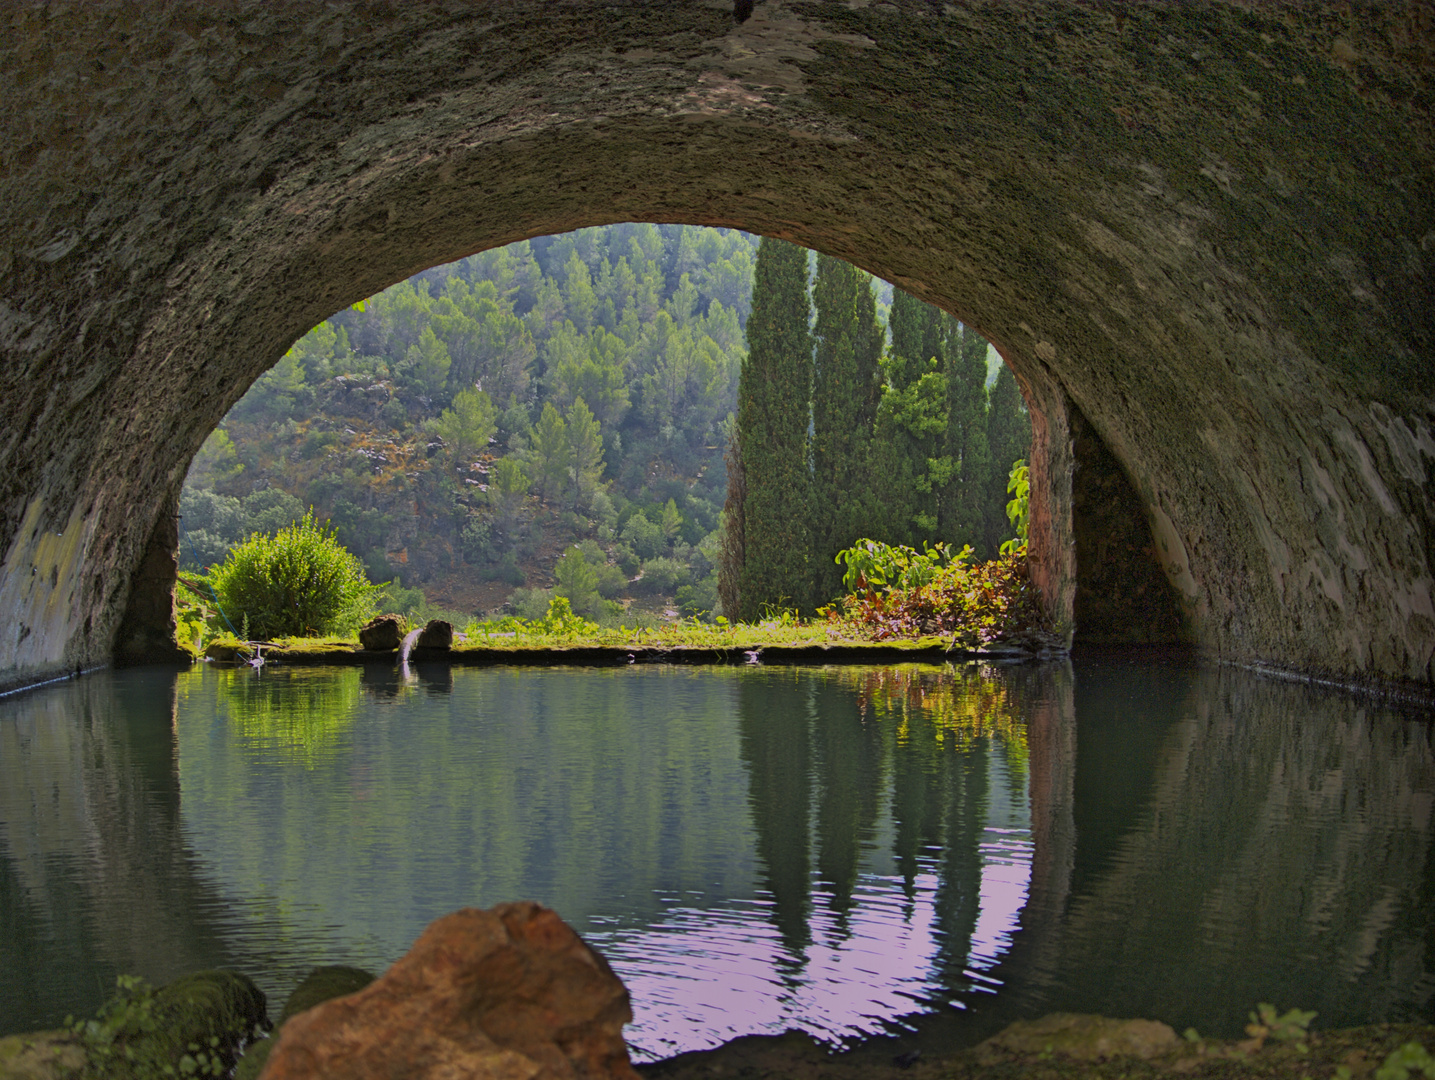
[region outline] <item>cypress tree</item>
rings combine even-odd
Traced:
[[[940,310],[900,290],[895,288],[889,316],[889,327],[891,339],[889,354],[889,382],[898,389],[905,389],[920,378],[928,369],[927,362],[935,357],[940,363],[943,351],[943,330]]]
[[[992,461],[988,441],[988,402],[985,384],[987,342],[969,327],[962,326],[950,318],[947,354],[947,388],[948,420],[944,451],[951,464],[951,475],[943,493],[941,532],[957,548],[970,543],[980,558],[990,557],[994,550],[987,550],[987,506],[992,470]]]
[[[867,471],[869,447],[880,388],[880,359],[882,340],[870,278],[856,267],[836,258],[819,255],[813,293],[816,315],[814,327],[813,424],[812,466],[813,472],[813,602],[822,603],[841,592],[841,570],[834,561],[835,554],[869,532],[878,508]]]
[[[989,554],[995,554],[1003,541],[1014,535],[1004,509],[1011,496],[1006,492],[1009,474],[1015,460],[1028,460],[1030,456],[1031,434],[1030,418],[1017,383],[1010,369],[1003,363],[991,391],[988,415],[988,438],[992,462],[992,468],[985,500],[986,534]]]
[[[746,490],[742,511],[743,564],[738,575],[738,616],[748,621],[759,617],[765,604],[789,606],[811,611],[808,563],[812,544],[809,523],[811,482],[808,455],[812,369],[807,251],[794,245],[764,237],[759,245],[754,274],[753,308],[747,324],[748,355],[741,369],[738,398],[737,435]]]
[[[945,437],[948,426],[943,313],[897,288],[894,293],[890,317],[891,348],[882,363],[885,380],[873,446],[872,473],[881,486],[883,537],[889,543],[915,544],[938,538],[941,521],[940,508],[942,489],[951,476],[945,457]]]

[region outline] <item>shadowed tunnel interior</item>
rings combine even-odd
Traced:
[[[956,315],[995,343],[1018,377],[1033,413],[1032,572],[1055,616],[1081,640],[1137,625],[1144,641],[1187,637],[1213,656],[1312,673],[1430,686],[1434,648],[1435,309],[1429,302],[1435,227],[1431,134],[1432,13],[1415,2],[1362,10],[1245,5],[758,2],[739,24],[729,3],[574,3],[269,5],[252,2],[11,6],[0,46],[0,545],[0,682],[13,686],[111,659],[160,659],[171,649],[174,506],[190,458],[230,406],[309,326],[420,269],[521,238],[628,219],[733,226],[794,241],[849,260]],[[1155,554],[1165,578],[1138,571]]]

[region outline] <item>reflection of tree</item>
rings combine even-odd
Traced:
[[[774,921],[790,957],[800,966],[811,938],[807,918],[809,903],[809,806],[811,794],[807,679],[781,678],[746,678],[739,682],[740,753],[749,773],[750,802],[757,839],[757,853],[765,869],[765,883],[773,898]]]
[[[743,679],[740,685],[742,754],[750,775],[750,802],[777,926],[791,955],[799,961],[809,940],[808,805],[815,795],[818,877],[831,891],[830,905],[844,934],[859,873],[864,843],[872,839],[886,777],[891,776],[891,813],[895,832],[893,849],[910,899],[923,863],[937,871],[936,916],[942,942],[937,964],[949,986],[960,983],[980,909],[984,841],[989,815],[989,763],[994,750],[1004,758],[1012,792],[1025,800],[1028,751],[1026,726],[1003,678],[990,671],[911,668],[840,669],[820,673]]]
[[[989,741],[983,739],[956,752],[942,755],[947,772],[945,818],[945,842],[936,901],[937,921],[942,937],[936,968],[942,972],[941,985],[950,988],[957,986],[965,967],[979,913],[982,876],[981,846],[987,822]]]
[[[357,668],[339,667],[293,671],[266,671],[261,674],[242,669],[221,672],[220,700],[233,725],[247,743],[279,754],[311,769],[326,752],[332,751],[353,719],[361,694],[361,678]]]
[[[814,733],[819,789],[817,808],[818,877],[831,889],[830,907],[842,917],[851,909],[862,846],[870,839],[877,816],[883,773],[882,731],[876,721],[865,719],[854,694],[828,680],[817,681],[814,690]],[[845,932],[845,917],[840,929]]]

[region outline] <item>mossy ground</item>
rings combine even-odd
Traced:
[[[1372,1079],[1391,1053],[1410,1041],[1435,1048],[1435,1025],[1384,1024],[1311,1033],[1303,1052],[1295,1043],[1267,1041],[1260,1049],[1244,1049],[1250,1044],[1209,1040],[1184,1044],[1170,1053],[1148,1059],[1124,1056],[1100,1060],[1084,1060],[1046,1052],[993,1054],[970,1050],[949,1056],[929,1058],[908,1053],[885,1056],[872,1044],[845,1054],[831,1054],[801,1034],[740,1039],[711,1051],[697,1052],[638,1067],[647,1080],[719,1080],[728,1076],[745,1080],[963,1080],[1163,1080],[1184,1076],[1198,1080],[1335,1080],[1338,1070],[1348,1070],[1350,1080]]]

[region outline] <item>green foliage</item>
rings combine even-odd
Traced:
[[[554,590],[555,598],[566,598],[573,610],[587,614],[593,613],[600,602],[599,589],[599,572],[589,562],[583,551],[576,545],[568,548],[555,565],[555,578],[557,583]]]
[[[490,485],[488,499],[502,520],[511,521],[521,504],[530,484],[530,479],[518,458],[508,456],[499,460],[490,472]]]
[[[643,592],[667,594],[675,592],[679,586],[686,584],[691,576],[689,567],[684,563],[672,558],[660,556],[645,561],[642,566],[642,576],[639,584]]]
[[[881,514],[869,473],[869,447],[881,389],[880,372],[883,332],[877,321],[871,279],[857,268],[829,256],[819,255],[813,290],[815,347],[812,402],[813,534],[813,596],[833,596],[839,587],[833,559],[837,551],[854,543]]]
[[[665,536],[662,527],[640,512],[631,517],[620,533],[620,537],[641,560],[651,560],[666,551]]]
[[[669,544],[676,540],[683,523],[681,512],[677,508],[675,500],[670,498],[663,508],[661,518],[661,531]]]
[[[912,549],[866,541],[838,555],[847,566],[848,594],[823,611],[830,622],[881,640],[939,634],[950,638],[953,645],[975,647],[1013,638],[1040,637],[1050,634],[1039,594],[1027,576],[1024,552],[983,563],[970,563],[970,547],[952,556],[943,544],[920,553]]]
[[[190,465],[190,482],[197,488],[209,488],[231,481],[243,471],[244,467],[238,456],[230,436],[223,428],[217,428],[206,439]]]
[[[583,336],[570,321],[553,334],[547,345],[549,377],[555,399],[566,408],[579,398],[585,401],[602,425],[616,425],[624,419],[630,406],[631,390],[628,381],[627,365],[628,347],[621,338],[599,326]]]
[[[1016,538],[1003,543],[1000,550],[1002,555],[1011,555],[1020,549],[1024,550],[1028,541],[1029,518],[1029,470],[1025,461],[1019,460],[1014,463],[1009,475],[1007,491],[1014,496],[1007,505],[1006,512],[1009,522],[1016,532]]]
[[[838,552],[833,561],[846,567],[842,580],[844,587],[853,594],[872,589],[915,589],[930,584],[952,560],[968,561],[972,551],[967,547],[954,556],[946,544],[924,545],[923,551],[900,545],[895,546],[863,538],[851,547]]]
[[[581,396],[576,398],[565,416],[568,447],[568,480],[572,503],[576,507],[587,506],[599,483],[603,468],[603,446],[599,423]]]
[[[1257,1039],[1272,1037],[1281,1041],[1302,1042],[1308,1035],[1309,1026],[1317,1013],[1294,1008],[1281,1015],[1273,1004],[1259,1003],[1254,1011],[1249,1014],[1250,1023],[1246,1025],[1246,1034]]]
[[[933,478],[938,488],[938,512],[940,533],[956,544],[976,546],[984,556],[988,550],[986,542],[987,499],[992,467],[988,436],[988,396],[985,385],[987,341],[943,313],[941,320],[946,328],[945,376],[947,399],[947,426],[942,456],[947,466],[944,476]]]
[[[302,518],[306,509],[301,501],[281,489],[271,487],[254,492],[243,500],[243,510],[246,517],[244,535],[252,533],[274,533],[293,524]]]
[[[1392,1051],[1374,1074],[1374,1080],[1410,1080],[1415,1073],[1420,1072],[1429,1080],[1435,1080],[1435,1057],[1421,1043],[1409,1042]]]
[[[229,1075],[243,1041],[251,1037],[264,1019],[264,996],[244,977],[221,972],[202,972],[182,978],[158,991],[138,976],[119,975],[115,993],[100,1008],[94,1019],[66,1018],[65,1026],[78,1039],[93,1073],[116,1080],[157,1080],[186,1077],[221,1077]]]
[[[984,501],[986,512],[986,535],[988,550],[996,550],[1008,534],[1008,521],[1006,513],[1008,475],[1004,471],[1009,463],[1029,458],[1032,425],[1015,378],[1007,366],[1002,363],[990,392],[987,422],[988,443],[992,468]]]
[[[533,467],[534,479],[543,497],[550,500],[559,498],[568,486],[570,463],[572,457],[566,421],[552,403],[548,402],[544,407],[539,420],[529,431],[529,461]]]
[[[311,509],[300,521],[270,536],[256,534],[231,551],[225,563],[213,571],[214,587],[231,618],[246,618],[252,631],[264,638],[289,635],[322,634],[354,630],[372,613],[376,587],[370,583],[359,560],[336,541],[333,531],[316,522]]]
[[[456,393],[451,407],[442,412],[436,423],[437,432],[444,439],[448,453],[456,464],[465,466],[487,447],[489,440],[496,430],[496,409],[489,395],[480,390],[469,388]]]
[[[555,594],[544,617],[535,628],[544,635],[561,638],[574,638],[595,633],[599,628],[597,624],[584,619],[573,612],[569,599],[565,596]]]
[[[810,609],[811,506],[808,455],[813,346],[809,331],[808,252],[782,241],[764,237],[759,246],[754,278],[753,311],[747,326],[749,353],[740,384],[737,425],[745,483],[743,510],[743,559],[739,574],[737,601],[740,617],[754,619],[765,605],[784,601],[801,610]]]

